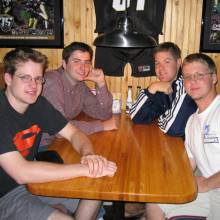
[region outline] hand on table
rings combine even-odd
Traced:
[[[116,116],[112,116],[111,118],[102,122],[104,131],[114,130],[118,129],[119,125],[119,121],[117,117],[116,119]]]
[[[108,161],[105,157],[98,155],[86,155],[88,156],[83,156],[81,159],[81,164],[87,165],[89,169],[89,175],[88,177],[96,178],[106,176],[114,176],[115,173],[117,169],[117,167],[115,163],[111,161]]]

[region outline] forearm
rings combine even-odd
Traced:
[[[155,104],[153,100],[154,100],[155,95],[150,95],[148,90],[146,88],[145,90],[141,90],[141,91],[136,102],[132,105],[130,112],[130,117],[134,123],[145,124],[151,123],[153,120],[159,116],[158,110],[160,110]]]
[[[220,188],[220,171],[218,172],[206,179],[207,183],[207,186],[209,190],[216,189],[216,188]]]
[[[94,154],[92,144],[88,137],[81,131],[77,128],[74,126],[69,122],[58,134],[70,141],[74,149],[82,156],[88,155],[90,154]]]
[[[146,88],[145,90],[141,90],[136,101],[133,103],[130,111],[130,118],[133,120],[137,115],[144,107],[146,102],[149,102],[150,99],[149,99],[148,95],[145,94]]]
[[[82,164],[59,164],[43,162],[35,161],[30,161],[32,162],[27,161],[26,163],[29,163],[25,166],[23,166],[22,173],[21,171],[19,175],[17,175],[16,180],[19,184],[36,183],[40,183],[54,181],[58,181],[65,180],[73,178],[85,176],[89,176],[89,170],[87,166]]]
[[[76,149],[78,153],[82,156],[93,154],[94,154],[94,153],[91,141],[89,139],[84,133],[79,130],[76,130],[72,136],[70,140],[70,141],[72,144],[74,148],[75,149]]]

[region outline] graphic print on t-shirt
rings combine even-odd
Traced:
[[[36,138],[41,129],[36,125],[33,125],[33,126],[25,130],[18,132],[13,139],[13,141],[18,151],[20,152],[23,157],[25,157],[29,154],[30,150],[30,148],[34,145],[35,141]]]
[[[217,134],[213,131],[209,131],[211,130],[210,128],[210,124],[208,124],[204,126],[204,144],[217,143],[219,143],[219,139]]]

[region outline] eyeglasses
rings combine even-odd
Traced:
[[[20,78],[23,83],[28,83],[26,84],[31,83],[34,79],[34,82],[38,84],[42,84],[46,81],[44,77],[40,76],[39,76],[35,78],[33,78],[29,75],[15,75],[17,78],[18,76],[19,80]]]
[[[91,62],[92,61],[85,60],[85,61],[78,59],[73,59],[70,61],[74,63],[74,65],[85,65],[86,67],[90,67],[92,65]]]
[[[184,76],[183,77],[184,81],[189,82],[193,80],[199,80],[199,81],[203,80],[206,75],[211,74],[211,72],[204,73],[200,73],[198,72],[190,75]]]

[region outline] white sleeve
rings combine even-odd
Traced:
[[[191,118],[193,117],[190,117],[187,122],[185,129],[185,148],[189,158],[192,159],[194,159],[194,157],[191,150],[190,141],[191,136],[189,135],[191,134],[190,130]]]

